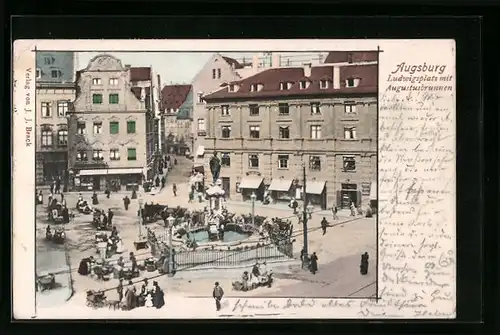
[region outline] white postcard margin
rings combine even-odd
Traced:
[[[456,317],[456,268],[455,199],[456,195],[455,150],[456,133],[455,128],[455,40],[417,40],[19,40],[14,42],[13,75],[13,158],[12,162],[13,208],[13,315],[14,319],[41,318],[107,318],[125,319],[136,318],[217,318],[212,299],[173,297],[169,295],[167,307],[159,310],[137,309],[129,312],[89,309],[82,304],[55,309],[35,310],[35,245],[34,241],[35,175],[35,50],[124,52],[129,51],[173,52],[192,51],[236,52],[240,50],[250,51],[297,51],[380,50],[379,67],[379,299],[291,299],[296,307],[285,308],[288,299],[272,299],[248,298],[248,303],[256,307],[259,317],[282,318],[367,318],[372,319],[395,318],[435,318],[448,319]],[[251,317],[254,311],[230,312],[236,303],[237,298],[227,298],[225,305],[232,317]]]

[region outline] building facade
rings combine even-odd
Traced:
[[[110,55],[98,55],[91,60],[86,68],[77,72],[77,92],[75,101],[70,111],[69,124],[69,158],[71,186],[77,189],[87,189],[102,190],[108,185],[131,188],[136,187],[141,183],[146,172],[147,160],[146,120],[147,118],[145,89],[138,90],[131,82],[131,69],[122,65],[120,60]]]
[[[75,56],[73,52],[37,52],[36,57],[36,184],[40,185],[51,183],[54,179],[60,178],[66,186],[67,178],[67,166],[68,158],[67,154],[68,142],[67,113],[70,105],[75,100],[74,68]]]
[[[163,119],[165,132],[165,152],[175,154],[192,156],[191,149],[195,140],[192,134],[193,100],[193,91],[191,85],[167,85],[162,90],[162,98],[161,102]]]
[[[374,62],[341,62],[329,65],[270,69],[243,80],[232,82],[225,88],[203,98],[207,101],[208,113],[205,170],[212,152],[217,151],[222,164],[220,176],[225,190],[230,197],[241,200],[249,200],[253,192],[261,200],[267,189],[275,202],[288,202],[292,198],[301,199],[305,173],[305,180],[308,203],[323,208],[348,208],[353,201],[358,206],[370,206],[370,190],[376,186],[377,164],[377,101],[378,65]]]

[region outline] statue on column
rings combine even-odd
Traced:
[[[211,172],[213,180],[214,185],[219,177],[221,166],[220,160],[217,156],[217,151],[214,151],[214,153],[209,162]]]

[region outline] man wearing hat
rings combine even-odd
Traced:
[[[218,282],[215,282],[215,286],[213,290],[213,296],[215,300],[216,304],[216,310],[219,311],[220,311],[221,307],[221,300],[224,294],[224,292],[222,288],[220,287]]]

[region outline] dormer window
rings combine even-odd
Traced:
[[[280,84],[280,90],[285,90],[286,88],[286,83],[282,82]]]
[[[229,92],[235,92],[239,89],[238,85],[232,84],[231,83],[228,87]]]
[[[348,78],[346,81],[346,87],[355,87],[359,86],[360,79],[358,78]]]
[[[301,81],[300,80],[299,86],[300,84],[300,89],[303,90],[307,88],[308,88],[309,84],[309,82],[305,80]]]
[[[263,85],[261,84],[252,84],[250,88],[250,91],[253,92],[258,92],[262,90],[263,89]]]
[[[320,89],[327,89],[329,85],[327,84],[329,84],[328,80],[324,79],[325,80],[320,80]]]
[[[353,53],[348,53],[348,55],[347,60],[349,64],[352,63],[353,63]]]
[[[286,83],[287,90],[288,89],[290,89],[291,88],[293,84],[290,82]]]

